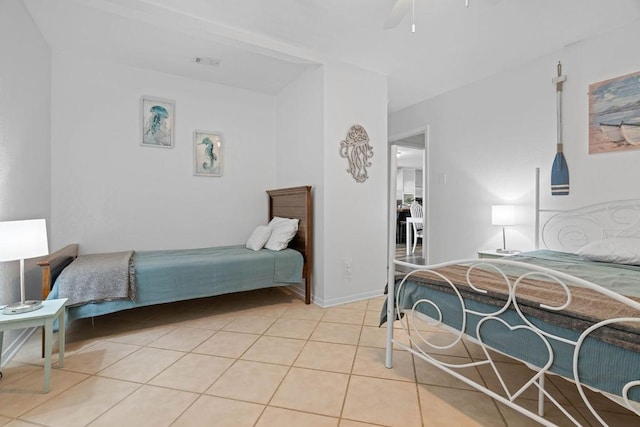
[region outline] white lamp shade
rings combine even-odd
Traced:
[[[20,260],[43,256],[48,254],[48,245],[45,219],[36,219],[34,220],[8,221],[0,222],[0,262]]]
[[[515,221],[515,211],[514,206],[510,205],[492,205],[492,225],[498,225],[503,226],[514,225]]]

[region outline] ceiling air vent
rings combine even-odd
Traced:
[[[207,57],[195,57],[192,62],[199,64],[208,66],[217,67],[220,65],[221,61],[220,59]]]

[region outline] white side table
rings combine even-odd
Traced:
[[[53,325],[55,320],[58,320],[59,349],[58,366],[63,368],[65,339],[65,305],[67,298],[62,299],[44,300],[42,308],[26,313],[8,315],[0,313],[0,359],[2,354],[2,343],[4,331],[34,327],[43,326],[45,330],[45,338],[44,389],[44,393],[48,393],[50,389],[51,366],[53,337]]]
[[[487,259],[494,258],[500,258],[520,253],[520,251],[506,252],[499,252],[495,249],[491,250],[481,250],[477,251],[478,258],[483,258]]]

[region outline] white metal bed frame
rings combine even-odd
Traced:
[[[565,415],[575,425],[581,425],[545,388],[544,380],[546,374],[555,374],[549,370],[553,362],[554,355],[550,343],[552,339],[573,346],[573,378],[567,378],[573,381],[584,403],[596,419],[604,426],[608,425],[593,406],[584,391],[588,387],[581,382],[578,370],[578,361],[583,341],[599,328],[615,323],[627,322],[640,323],[640,304],[628,298],[580,278],[546,268],[505,259],[459,260],[428,266],[422,266],[395,260],[389,255],[394,265],[413,269],[396,287],[393,268],[389,269],[387,308],[387,338],[385,367],[392,368],[393,345],[407,351],[498,401],[546,426],[556,425],[544,417],[544,401],[545,397]],[[606,319],[595,324],[586,330],[574,341],[554,335],[535,326],[522,311],[516,298],[518,286],[524,279],[543,279],[563,288],[567,300],[556,307],[540,303],[541,308],[552,311],[561,311],[569,305],[572,299],[570,283],[596,291],[637,311],[637,316]],[[536,236],[539,235],[539,212],[552,212],[556,213],[544,224],[542,231],[543,242],[550,246],[552,240],[568,253],[590,241],[609,237],[640,236],[640,200],[630,200],[594,205],[585,208],[565,211],[549,211],[539,209],[539,169],[536,173]],[[483,343],[479,326],[488,321],[498,321],[512,331],[525,329],[536,335],[546,346],[548,352],[547,363],[541,368],[519,360],[536,372],[531,379],[514,392],[509,390],[492,357],[491,348]],[[459,300],[463,314],[461,332],[442,323],[442,313],[435,302],[428,300],[418,300],[410,310],[403,310],[406,319],[401,322],[405,340],[394,339],[394,320],[396,316],[396,299],[408,279],[418,271],[429,272],[448,283]],[[491,313],[480,313],[467,308],[459,290],[453,282],[435,269],[460,264],[467,265],[467,284],[477,293],[487,293],[473,284],[468,274],[479,266],[492,269],[501,277],[508,291],[508,298],[504,305]],[[441,362],[429,354],[429,349],[439,350],[451,348],[460,343],[463,337],[480,345],[487,359],[459,365]],[[461,374],[458,369],[489,365],[497,377],[502,387],[501,394]],[[440,345],[430,342],[415,326],[415,318],[434,326],[439,326],[452,333],[453,337],[450,344]],[[622,397],[596,390],[640,417],[640,404],[627,398],[629,391],[635,387],[640,387],[640,377],[624,385]],[[538,408],[537,414],[519,405],[515,400],[531,387],[536,387],[538,394]],[[467,318],[470,314],[482,316],[476,330],[477,340],[464,334]],[[512,326],[497,317],[508,309],[514,309],[525,325]],[[419,304],[428,304],[437,311],[439,319],[428,318],[416,310]],[[518,267],[527,270],[521,276],[514,278],[501,271],[504,266]]]

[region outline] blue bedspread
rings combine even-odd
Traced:
[[[180,250],[148,251],[135,252],[134,260],[137,300],[117,300],[86,304],[67,308],[68,320],[90,317],[138,307],[263,288],[275,286],[303,283],[302,273],[303,259],[301,253],[292,249],[277,251],[264,250],[254,251],[241,246],[228,246],[211,248]],[[55,283],[48,299],[57,298],[59,292]]]
[[[622,295],[634,297],[640,297],[640,266],[590,261],[575,254],[546,250],[538,250],[510,256],[509,260],[519,261],[544,267],[563,272],[586,280],[599,285]]]

